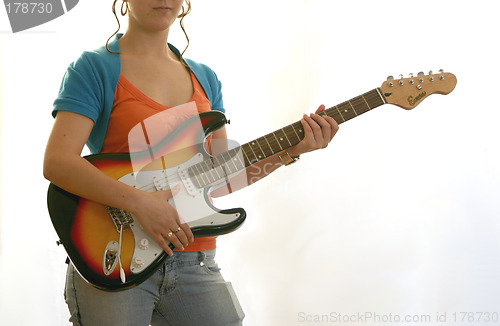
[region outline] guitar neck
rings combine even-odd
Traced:
[[[189,173],[196,185],[201,188],[205,187],[212,184],[216,184],[225,179],[230,175],[240,171],[251,165],[278,153],[283,150],[298,144],[304,137],[303,127],[300,121],[296,122],[221,154],[212,157],[189,168]],[[333,117],[337,123],[340,124],[386,103],[387,103],[379,88],[376,88],[364,94],[325,110],[319,114]]]

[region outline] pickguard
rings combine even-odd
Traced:
[[[212,205],[208,197],[209,189],[196,188],[190,179],[187,169],[191,166],[204,160],[204,157],[200,152],[178,166],[160,170],[152,170],[128,173],[117,180],[135,188],[144,189],[149,192],[160,191],[165,191],[178,187],[178,192],[168,201],[177,211],[180,217],[182,223],[187,223],[192,230],[198,227],[210,227],[224,225],[232,223],[242,215],[238,212],[230,213],[223,213]],[[131,230],[134,238],[135,246],[131,262],[130,271],[135,274],[142,272],[157,259],[164,250],[144,230],[135,216],[132,213],[133,222],[129,224]]]

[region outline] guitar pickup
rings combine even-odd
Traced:
[[[197,195],[197,191],[202,191],[201,189],[197,189],[193,183],[189,175],[188,170],[189,169],[183,169],[179,168],[178,174],[180,177],[185,188],[187,192],[190,196],[194,197]]]

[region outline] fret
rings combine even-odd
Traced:
[[[269,134],[262,137],[266,140],[267,145],[268,145],[270,150],[270,154],[267,156],[270,156],[274,154],[275,152],[268,139],[266,138],[271,135]]]
[[[206,161],[208,161],[207,163],[208,168],[207,173],[209,173],[209,177],[210,177],[212,181],[218,180],[219,179],[215,176],[214,172],[216,172],[215,169],[215,167],[212,159],[208,160]],[[209,162],[210,164],[209,166],[208,164]]]
[[[218,164],[214,169],[218,177],[219,178],[216,180],[221,180],[227,178],[227,174],[225,169],[224,168],[224,164]]]
[[[381,99],[383,103],[383,104],[387,103],[387,102],[383,96],[382,95],[379,88],[376,88],[377,93]]]
[[[338,107],[338,106],[333,107],[336,108],[339,114],[343,121],[344,123],[346,121],[341,112],[339,108]]]
[[[196,182],[195,182],[197,187],[202,187],[202,184],[204,184],[200,181],[199,176],[198,174],[194,173],[194,168],[197,166],[195,165],[192,166],[188,168],[188,169],[191,180],[193,177],[194,176],[196,180]]]
[[[224,166],[226,163],[223,158],[223,157],[225,153],[212,157],[212,162],[214,166],[213,169],[218,176],[220,178],[217,180],[225,179],[227,176],[226,170],[225,170]],[[222,163],[221,161],[222,158]]]
[[[241,146],[241,147],[246,157],[249,164],[253,164],[251,163],[255,161],[255,155],[253,158],[252,155],[253,151],[251,149],[249,144],[248,143]]]
[[[218,175],[219,173],[217,171],[217,167],[221,167],[223,174],[224,176],[225,172],[225,171],[223,167],[224,161],[220,162],[220,158],[223,158],[220,156],[224,154],[223,152],[222,154],[214,156],[213,159],[214,160],[218,163],[217,164],[216,171]]]
[[[212,172],[211,159],[210,159],[203,161],[204,167],[204,171],[205,175],[209,182],[210,183],[211,183],[216,180],[211,176]]]
[[[351,101],[356,108],[358,108],[359,114],[361,114],[367,112],[370,108],[361,96],[359,96],[355,98],[351,100]]]
[[[214,166],[213,170],[215,173],[217,177],[217,181],[218,180],[223,178],[217,169],[218,168],[220,168],[220,164],[219,164],[215,166],[215,163]],[[213,161],[218,159],[215,157],[212,158],[212,163],[214,163]]]
[[[378,91],[378,89],[373,90],[373,91],[363,94],[362,97],[364,99],[365,103],[368,106],[368,110],[370,110],[386,103],[384,99]]]
[[[348,102],[352,108],[354,113],[355,113],[356,116],[358,116],[358,115],[354,107],[351,102],[352,101],[348,101]]]
[[[212,157],[211,159],[212,167],[210,170],[211,174],[213,177],[214,181],[219,180],[223,178],[223,169],[221,169],[221,165],[216,163],[215,161],[216,161],[215,157]],[[220,171],[221,173],[218,172]]]
[[[197,165],[197,170],[201,171],[199,172],[199,176],[200,176],[203,182],[206,185],[210,184],[209,180],[208,179],[203,171],[202,167],[200,166],[202,165]]]
[[[280,150],[283,150],[283,146],[282,148],[280,141],[276,135],[276,132],[272,132],[274,133],[271,133],[274,137],[275,138],[277,143],[280,148]]]
[[[246,152],[243,148],[243,145],[240,147],[242,152],[243,152],[244,158],[246,160],[245,163],[246,161],[245,165],[247,166],[250,165],[250,161],[251,162]]]
[[[244,159],[241,154],[242,152],[241,147],[240,147],[233,150],[235,153],[234,157],[235,167],[237,162],[239,164],[239,168],[238,171],[244,169],[246,166],[244,160]]]
[[[367,101],[366,100],[366,99],[364,95],[361,95],[361,96],[366,104],[368,108],[369,111],[371,108]]]
[[[232,170],[231,166],[229,166],[228,162],[231,161],[231,155],[228,153],[230,152],[226,152],[220,155],[222,155],[223,163],[220,165],[223,167],[225,166],[229,171],[230,173],[231,174],[239,170],[233,162],[234,168],[234,172]],[[225,172],[224,168],[222,168],[224,170]]]
[[[246,167],[244,161],[244,159],[241,154],[242,152],[241,146],[232,150],[230,151],[235,154],[233,155],[232,156],[234,165],[237,167],[237,171],[238,171],[245,168]],[[238,166],[237,164],[238,162]]]
[[[357,116],[353,113],[353,112],[349,103],[345,102],[338,105],[337,106],[342,113],[344,120],[345,121],[349,120]]]
[[[253,149],[253,148],[255,144],[255,142],[253,141],[250,143],[248,143],[248,149],[249,147],[253,155],[254,159],[253,161],[257,160],[258,157],[256,153]]]
[[[258,155],[259,160],[261,160],[266,157],[265,153],[262,148],[257,138],[255,141],[254,139],[254,143],[256,143],[259,148],[261,153],[262,153],[262,155]]]
[[[201,174],[199,168],[199,164],[196,164],[191,167],[196,170],[195,173],[195,175],[201,179],[201,183],[204,183],[204,181],[202,177],[201,178]]]
[[[282,129],[281,129],[285,137],[288,142],[289,146],[287,147],[290,147],[294,145],[291,143],[289,138],[285,130],[284,129],[283,127]]]
[[[249,147],[252,152],[255,159],[254,160],[255,162],[258,158],[258,157],[254,150],[253,149],[253,148],[255,144],[254,140],[252,143],[250,143],[248,147]]]
[[[304,139],[297,133],[295,125],[298,123],[294,123],[296,124],[292,124],[291,126],[294,132],[297,137],[297,138],[300,142],[301,139]],[[298,124],[300,124],[301,128],[302,126],[302,125],[299,121]]]
[[[269,143],[266,138],[265,136],[261,137],[256,140],[259,144],[261,147],[263,151],[264,157],[268,157],[272,155],[273,153],[272,149]]]
[[[284,149],[292,146],[293,144],[290,142],[286,132],[284,129],[285,127],[276,131],[275,133],[278,133],[279,137],[279,142],[280,148]],[[288,145],[287,143],[288,141]]]

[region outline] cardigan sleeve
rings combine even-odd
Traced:
[[[119,76],[120,69],[119,56],[105,53],[102,50],[85,52],[74,62],[70,64],[65,73],[60,87],[58,95],[54,102],[52,114],[55,117],[58,111],[64,110],[80,114],[86,116],[94,121],[94,126],[87,142],[87,145],[93,154],[100,152],[107,129],[108,120],[110,115],[115,91]]]
[[[52,114],[54,118],[59,110],[69,111],[86,116],[96,122],[102,109],[102,92],[100,89],[100,84],[96,77],[91,65],[87,57],[87,53],[85,51],[76,61],[70,64],[65,73],[62,80],[57,98],[55,99]]]
[[[222,86],[215,72],[210,68],[204,64],[201,64],[189,59],[184,59],[186,61],[200,83],[206,94],[211,104],[211,109],[219,111],[225,113],[225,109],[223,103],[222,90]]]

